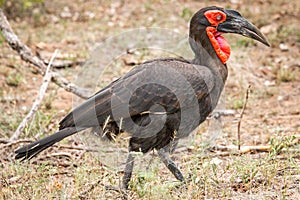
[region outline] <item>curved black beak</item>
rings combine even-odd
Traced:
[[[229,33],[234,33],[242,35],[256,40],[266,45],[266,46],[270,46],[270,45],[265,36],[260,32],[258,28],[244,18],[236,11],[232,10],[227,10],[226,8],[225,12],[227,16],[226,21],[225,21],[217,26],[217,30],[220,32]]]

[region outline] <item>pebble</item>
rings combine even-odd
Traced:
[[[289,49],[289,48],[286,44],[280,43],[279,46],[280,50],[283,51],[288,51]]]

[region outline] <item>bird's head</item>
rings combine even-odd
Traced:
[[[229,58],[230,54],[230,47],[226,40],[220,34],[227,33],[234,33],[242,35],[256,40],[270,47],[270,45],[264,35],[260,32],[258,28],[241,16],[239,12],[214,6],[211,7],[207,7],[200,10],[192,17],[190,25],[190,38],[197,42],[200,42],[203,47],[207,46],[211,44],[215,52],[224,65]]]

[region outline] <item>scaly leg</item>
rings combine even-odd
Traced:
[[[124,170],[124,174],[121,187],[122,189],[126,189],[126,190],[128,189],[128,185],[131,178],[134,164],[134,158],[131,153],[130,151],[127,158],[126,165]]]
[[[184,182],[184,178],[181,172],[177,167],[174,162],[173,162],[169,156],[169,152],[168,152],[163,148],[158,150],[158,154],[160,158],[162,161],[166,166],[178,180]]]

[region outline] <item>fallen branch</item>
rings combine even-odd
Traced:
[[[84,61],[58,61],[52,64],[52,68],[60,69],[65,68],[70,68],[78,65],[81,66],[86,62]],[[48,65],[49,64],[49,60],[43,60],[44,64]]]
[[[49,154],[51,155],[47,155],[43,157],[41,157],[37,160],[47,160],[47,162],[50,158],[55,157],[65,157],[71,159],[69,160],[74,160],[72,154],[68,152],[56,152],[54,153]]]
[[[269,152],[271,148],[271,146],[270,145],[266,145],[248,146],[239,147],[241,148],[239,150],[238,147],[234,145],[224,146],[217,145],[213,147],[213,150],[220,151],[229,151],[223,153],[230,153],[232,156],[233,152],[235,154],[240,154],[252,152]]]
[[[0,143],[5,145],[1,146],[1,149],[3,149],[11,146],[14,145],[21,143],[30,143],[34,141],[29,139],[24,139],[13,141],[8,140],[4,139],[2,139],[1,138]]]
[[[251,87],[251,85],[248,85],[248,87],[246,91],[245,99],[243,105],[242,110],[240,114],[237,128],[237,132],[238,144],[238,150],[241,150],[240,132],[240,129],[243,115],[248,101],[250,89]]]
[[[272,150],[273,146],[271,145],[266,145],[248,146],[244,146],[239,149],[238,148],[236,145],[223,146],[217,145],[212,148],[212,149],[216,151],[224,151],[222,152],[218,152],[217,155],[218,156],[225,156],[243,154],[247,153],[264,152],[269,152]],[[300,143],[300,135],[294,135],[295,138],[288,144],[286,144],[286,147],[291,147],[296,145]],[[296,149],[286,149],[284,148],[280,151],[285,152],[299,152],[300,150]]]
[[[83,146],[65,145],[53,145],[60,149],[63,149],[76,150],[88,152],[99,152],[100,147],[98,148],[92,148]]]
[[[33,104],[31,109],[29,112],[20,124],[10,139],[10,141],[14,141],[15,140],[19,137],[26,125],[28,121],[32,119],[34,115],[37,111],[42,101],[48,87],[49,83],[51,80],[52,75],[50,71],[50,68],[52,63],[56,56],[58,51],[56,49],[45,72],[42,85],[41,84],[40,90],[36,99]]]
[[[46,71],[46,66],[38,57],[34,56],[30,48],[21,42],[17,35],[15,34],[5,16],[2,9],[0,9],[0,29],[2,32],[4,37],[12,49],[16,51],[19,55],[23,61],[31,63],[40,74],[44,75]],[[66,91],[71,92],[76,95],[82,98],[86,99],[89,97],[88,92],[87,90],[80,88],[74,84],[70,82],[59,74],[55,72],[51,72],[52,76],[52,81],[58,85],[60,87],[64,88]]]
[[[71,145],[73,146],[63,145],[57,145],[58,148],[61,148],[73,150],[80,150],[88,152],[99,152],[112,153],[117,151],[115,148],[107,148],[103,149],[99,147],[96,147],[92,148],[94,147],[79,146],[75,146]],[[118,152],[119,150],[123,153],[128,153],[128,150],[125,148],[119,148],[118,147]],[[54,146],[56,146],[55,144]]]
[[[223,109],[219,110],[217,109],[213,111],[209,116],[209,118],[213,118],[217,119],[223,116],[233,116],[235,114],[235,110]]]
[[[86,62],[84,61],[77,61],[65,60],[61,60],[57,61],[57,60],[51,64],[53,70],[53,68],[55,68],[59,69],[64,68],[68,68],[79,65],[81,66]],[[49,59],[45,59],[41,54],[42,53],[36,52],[36,56],[46,65],[48,65],[50,61]]]

